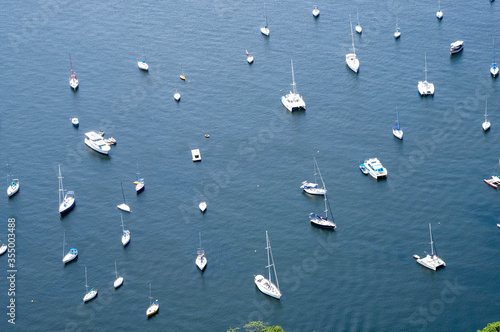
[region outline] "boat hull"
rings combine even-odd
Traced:
[[[353,72],[358,73],[359,67],[359,61],[354,53],[352,53],[346,55],[346,63],[347,65]]]
[[[146,313],[148,317],[150,317],[158,313],[159,309],[159,304],[156,300],[147,310]]]
[[[128,212],[130,213],[131,211],[130,207],[127,204],[123,203],[119,205],[117,205],[117,208],[123,211]]]
[[[315,226],[320,228],[327,229],[335,230],[337,226],[336,225],[336,224],[329,220],[311,213],[310,216],[310,220],[311,224]]]
[[[429,83],[426,81],[419,81],[418,86],[418,90],[421,96],[433,95],[434,93],[434,85],[433,83]]]
[[[493,77],[497,77],[499,74],[499,68],[495,66],[496,67],[491,67],[490,70],[490,72]]]
[[[403,139],[403,132],[404,131],[400,130],[393,129],[393,135],[397,138],[401,140]]]
[[[19,191],[19,186],[20,188],[19,182],[18,182],[13,185],[10,185],[7,190],[7,193],[8,197],[12,197],[14,195]]]
[[[261,27],[260,30],[263,35],[268,36],[269,36],[270,32],[270,30],[266,27]]]
[[[116,279],[114,283],[114,288],[116,289],[122,286],[123,284],[123,279],[124,281],[123,277],[120,277]]]
[[[145,185],[144,182],[139,182],[136,186],[135,188],[136,192],[136,193],[140,193],[141,192],[145,189]]]
[[[102,148],[99,146],[95,146],[90,140],[86,138],[85,141],[85,143],[88,147],[97,152],[104,155],[108,155],[109,153],[109,149]],[[109,147],[107,144],[106,146],[109,148]]]
[[[434,271],[435,271],[439,268],[447,266],[445,262],[435,255],[433,256],[427,255],[427,256],[416,260],[417,262],[418,263],[425,267]]]
[[[84,303],[85,303],[93,299],[98,295],[98,291],[93,289],[87,293],[84,297],[83,299]]]
[[[75,199],[73,198],[69,198],[71,199],[65,199],[61,204],[59,208],[59,213],[62,215],[64,215],[68,213],[74,208],[75,204]]]
[[[0,246],[0,255],[3,255],[7,250],[7,246],[6,244],[2,244],[2,246]]]
[[[195,263],[200,270],[200,271],[204,271],[205,268],[207,264],[207,260],[205,256],[203,255],[198,255],[196,259]]]
[[[255,275],[254,281],[259,290],[266,295],[270,296],[279,300],[280,299],[282,295],[273,283],[268,281],[268,280],[261,275],[257,275],[256,277]]]

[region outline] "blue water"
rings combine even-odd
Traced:
[[[437,3],[381,2],[318,3],[322,14],[315,20],[311,13],[313,4],[295,0],[266,3],[271,37],[260,35],[259,28],[264,23],[263,2],[193,1],[181,2],[47,2],[30,1],[0,4],[1,76],[0,156],[5,180],[9,161],[11,176],[21,179],[21,189],[16,196],[0,200],[1,219],[16,218],[16,328],[20,330],[73,331],[163,330],[172,331],[225,331],[256,319],[283,326],[286,331],[471,331],[497,320],[500,271],[498,267],[498,193],[482,181],[493,173],[498,162],[498,82],[489,75],[493,38],[500,21],[496,2],[442,1],[443,21],[436,20]],[[306,196],[299,188],[301,181],[313,179],[313,156],[317,160],[328,189],[330,205],[338,227],[336,233],[311,227],[307,214],[323,211],[323,198]],[[283,298],[279,302],[264,295],[254,286],[253,275],[266,273],[265,230],[269,233]],[[432,223],[436,247],[448,266],[434,273],[418,265],[411,256],[429,250],[428,223]],[[118,140],[109,157],[98,155],[83,144],[84,132],[101,129]],[[307,105],[307,111],[290,114],[279,101],[291,86],[290,58],[293,58],[297,87]],[[355,20],[358,8],[363,34],[354,36],[361,71],[356,75],[345,66],[345,55],[351,47],[349,15]],[[76,208],[62,219],[58,213],[58,164],[63,172],[65,188],[76,191]],[[378,157],[390,173],[387,180],[378,182],[359,173],[358,164],[367,157]],[[123,215],[125,227],[131,230],[131,243],[122,248],[120,214],[115,205],[122,203],[121,181],[132,213]],[[435,84],[435,97],[421,98],[417,92],[417,82],[424,79],[424,52],[428,62],[428,81]],[[208,259],[207,269],[201,274],[194,264],[200,231]],[[7,255],[0,257],[4,278],[0,278],[0,304],[8,305]],[[79,249],[78,261],[62,266],[64,230],[68,245]],[[161,302],[159,315],[146,319],[150,282],[153,296]],[[100,290],[97,299],[83,305],[86,265],[89,285]],[[81,86],[75,94],[69,87],[69,52]],[[397,108],[405,135],[403,143],[391,135]],[[137,196],[133,186],[137,164],[147,186],[144,192]],[[491,132],[481,132],[485,100],[489,101]],[[450,58],[449,43],[464,39],[465,50]],[[113,290],[115,260],[125,281],[121,289]],[[151,68],[148,74],[139,70],[135,61],[144,55]],[[192,163],[190,149],[201,149],[202,163]],[[393,40],[397,16],[402,33],[400,40]],[[0,240],[7,242],[7,221],[0,228]],[[11,326],[0,310],[0,331]],[[205,199],[209,206],[203,216],[196,206]],[[245,49],[256,58],[251,66],[246,63]],[[72,127],[69,117],[79,117],[80,128]],[[176,89],[183,95],[179,104],[172,99]]]

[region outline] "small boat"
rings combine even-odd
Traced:
[[[497,222],[497,227],[500,228],[500,224],[498,223]],[[6,245],[4,243],[4,245],[2,247]]]
[[[251,54],[250,55],[246,49],[247,61],[249,64],[252,64],[254,60],[254,58]]]
[[[79,126],[79,119],[77,118],[70,118],[71,121],[74,126],[77,127]]]
[[[109,145],[115,145],[117,143],[116,139],[112,138],[114,137],[110,137],[106,139],[103,139],[106,144]]]
[[[312,13],[314,17],[318,17],[320,15],[320,11],[318,5],[314,5]]]
[[[85,303],[95,298],[98,294],[98,293],[97,289],[93,289],[93,287],[89,292],[88,287],[89,287],[87,284],[87,269],[85,266],[85,283],[86,293],[84,297],[83,298],[83,302]]]
[[[443,17],[443,13],[440,8],[440,0],[438,0],[438,11],[436,12],[436,16],[440,21]]]
[[[75,91],[78,89],[79,83],[79,82],[76,75],[73,70],[72,66],[72,62],[70,54],[69,57],[70,59],[71,73],[69,81],[69,84],[71,88]]]
[[[19,179],[12,179],[12,181],[8,180],[10,179],[9,169],[10,171],[9,164],[8,162],[7,164],[7,179],[10,184],[9,185],[7,189],[7,193],[8,197],[12,197],[14,195],[19,191],[20,185]]]
[[[70,262],[74,260],[78,255],[78,250],[75,248],[71,248],[66,254],[65,247],[66,246],[65,239],[65,233],[64,231],[63,242],[63,255],[62,262],[65,264]]]
[[[175,93],[173,96],[176,101],[180,101],[181,97],[180,93],[178,93],[177,89]]]
[[[145,60],[139,59],[137,63],[138,63],[138,68],[144,71],[148,71],[149,69],[149,67]]]
[[[359,34],[363,33],[362,32],[362,27],[360,26],[359,17],[359,10],[357,10],[357,23],[355,27],[355,31]]]
[[[292,73],[292,91],[291,91],[286,95],[281,97],[282,104],[291,112],[301,110],[305,110],[306,106],[304,101],[301,95],[297,92],[295,80],[294,76],[293,61],[292,59],[291,61]]]
[[[184,74],[182,74],[179,76],[181,80],[185,81],[186,80],[186,76],[185,78]]]
[[[123,211],[128,212],[130,213],[131,211],[130,207],[126,204],[126,201],[123,188],[123,184],[121,183],[123,197],[124,203],[117,205],[118,208]]]
[[[425,70],[424,68],[425,76],[425,81],[419,81],[418,84],[418,90],[421,96],[433,95],[434,93],[434,84],[427,81],[427,71],[426,52],[424,56],[425,62]]]
[[[310,213],[309,218],[310,216],[310,222],[315,226],[322,228],[335,230],[337,226],[336,225],[333,221],[333,214],[332,216],[332,220],[328,220],[328,208],[329,204],[328,202],[326,192],[324,196],[325,206],[325,217],[320,216],[314,213]],[[331,215],[331,210],[330,213]]]
[[[266,230],[266,246],[268,262],[267,267],[269,275],[267,280],[263,275],[256,275],[254,278],[254,282],[261,292],[267,295],[279,300],[282,295],[280,291],[279,286],[277,275],[268,234]],[[273,268],[275,281],[276,281],[276,285],[272,282],[271,275],[271,267]]]
[[[59,166],[59,178],[58,176],[59,182],[59,212],[62,216],[72,210],[75,204],[75,198],[74,191],[67,191],[65,195],[62,180],[63,178],[61,174],[60,165]]]
[[[121,219],[122,231],[122,237],[121,241],[123,246],[125,247],[130,242],[131,234],[129,230],[125,230],[124,227],[123,218],[121,214],[120,215]]]
[[[314,156],[313,158],[314,170],[314,175],[315,179],[314,183],[311,183],[307,181],[308,180],[302,182],[301,188],[307,193],[313,195],[325,195],[327,191],[319,169],[319,167],[315,158]],[[318,183],[316,183],[316,176],[319,175],[322,184],[322,188],[318,188]]]
[[[420,259],[420,256],[416,254],[414,254],[413,257],[415,259]]]
[[[495,173],[494,173],[491,178],[492,179],[484,179],[484,182],[488,184],[490,186],[495,189],[497,189],[500,184],[500,176]],[[496,166],[495,169],[500,166],[500,159],[499,162]]]
[[[146,312],[147,316],[150,317],[156,314],[159,310],[159,304],[158,300],[152,302],[151,289],[151,284],[149,284],[150,296],[149,295],[150,303],[150,304]]]
[[[263,35],[268,36],[269,36],[270,32],[270,31],[268,27],[267,14],[265,3],[264,1],[264,7],[265,19],[265,23],[264,27],[261,27],[260,30]]]
[[[207,259],[205,255],[205,251],[202,249],[201,240],[201,232],[199,232],[199,235],[200,245],[197,251],[197,257],[195,261],[196,264],[198,268],[202,271],[204,270],[207,264]]]
[[[397,39],[401,36],[401,32],[398,24],[398,20],[397,18],[396,26],[396,30],[394,34],[395,39]]]
[[[116,278],[114,282],[114,288],[116,289],[122,286],[124,280],[123,277],[120,276],[120,278],[118,275],[116,261],[115,262],[115,274]]]
[[[464,43],[464,41],[460,41],[460,40],[450,44],[450,52],[451,54],[455,54],[460,52],[462,51],[464,46],[463,45]]]
[[[363,163],[359,165],[359,167],[362,173],[366,175],[370,174],[369,173],[368,169],[366,168],[365,163],[364,165]]]
[[[346,63],[351,70],[356,73],[358,72],[359,68],[359,60],[356,55],[355,50],[353,35],[352,26],[352,21],[350,20],[351,31],[352,43],[352,47],[353,53],[350,53],[346,55]]]
[[[138,169],[138,165],[137,163],[136,172],[136,181],[133,183],[137,186],[135,187],[136,193],[140,193],[141,192],[145,189],[145,185],[144,180],[143,178],[139,178],[139,174],[140,174]]]
[[[201,161],[201,157],[200,150],[198,149],[193,149],[191,150],[192,156],[192,161],[194,162]]]
[[[442,259],[437,256],[437,251],[435,254],[433,236],[432,238],[431,224],[429,223],[430,238],[431,250],[431,255],[426,252],[426,256],[422,258],[417,258],[417,262],[423,266],[432,270],[436,271],[437,268],[446,266],[446,264]]]
[[[403,139],[403,131],[401,128],[399,120],[399,114],[397,111],[397,118],[396,123],[393,127],[393,135],[396,137],[401,140]]]
[[[102,154],[107,155],[108,155],[110,150],[110,146],[104,141],[102,136],[93,131],[85,133],[85,139],[84,141],[86,145],[95,151]]]
[[[486,102],[485,111],[484,118],[485,116],[485,121],[483,122],[482,127],[484,131],[488,131],[490,128],[491,124],[487,119],[487,100]]]
[[[199,209],[202,211],[200,212],[205,212],[205,211],[207,208],[207,204],[204,200],[203,202],[199,203]]]
[[[0,247],[0,256],[4,254],[7,250],[7,244],[3,243],[2,244]]]
[[[493,41],[493,61],[490,70],[490,72],[493,77],[497,77],[499,74],[499,69],[496,63],[495,58],[495,53],[494,42],[494,38]]]
[[[377,158],[370,158],[372,159],[365,160],[364,163],[370,175],[371,176],[375,179],[379,179],[386,178],[387,176],[387,171],[380,162]]]

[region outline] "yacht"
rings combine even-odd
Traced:
[[[485,111],[484,118],[485,116],[485,121],[483,122],[482,127],[484,131],[488,131],[490,128],[491,124],[487,119],[487,100],[486,102]]]
[[[91,288],[90,292],[88,289],[89,286],[87,284],[87,267],[85,267],[85,281],[86,293],[84,297],[83,298],[83,302],[85,303],[95,298],[98,294],[98,293],[97,289]]]
[[[261,292],[267,295],[279,300],[282,295],[279,286],[274,260],[272,253],[270,242],[268,237],[268,233],[266,230],[266,247],[267,253],[268,263],[266,267],[268,270],[268,280],[262,275],[256,275],[254,278],[254,282]],[[273,268],[274,276],[275,283],[272,282],[271,266]]]
[[[203,271],[205,268],[207,264],[207,259],[205,255],[205,252],[202,248],[201,243],[201,231],[199,234],[200,244],[200,246],[197,251],[197,257],[195,261],[195,263],[200,270],[201,271]]]
[[[151,284],[149,284],[150,294],[149,298],[150,300],[150,304],[146,312],[147,316],[150,317],[156,314],[159,310],[159,304],[158,300],[152,302],[151,289]]]
[[[281,97],[282,104],[291,112],[299,110],[305,110],[306,106],[304,101],[301,95],[297,92],[295,80],[294,75],[293,64],[293,60],[291,60],[292,74],[292,91],[291,91],[286,95]]]
[[[207,203],[204,201],[199,203],[199,209],[202,211],[200,212],[205,212],[205,211],[207,208]]]
[[[20,184],[19,179],[13,179],[11,183],[7,189],[7,193],[8,197],[10,197],[17,193],[19,190],[19,188]]]
[[[108,155],[110,150],[110,146],[104,141],[102,136],[97,133],[93,131],[85,133],[85,144],[95,151],[96,151],[102,154]]]
[[[70,78],[69,81],[70,86],[75,92],[78,88],[79,84],[79,82],[76,75],[73,70],[72,65],[71,56],[69,55],[70,60],[71,72]]]
[[[436,12],[436,16],[440,21],[443,17],[443,13],[440,8],[440,0],[438,0],[438,11]]]
[[[313,158],[314,164],[314,173],[315,181],[312,183],[308,182],[307,180],[302,182],[301,188],[307,193],[313,195],[325,195],[327,191],[326,187],[323,180],[320,172],[319,167],[315,158]],[[322,185],[321,189],[318,187],[318,183],[316,183],[316,176],[319,175]]]
[[[125,248],[130,241],[131,234],[129,230],[125,230],[124,227],[122,215],[120,213],[122,228],[122,237],[121,242],[122,240],[122,244]]]
[[[355,31],[359,34],[363,33],[362,32],[362,27],[360,26],[359,17],[359,12],[357,9],[357,23],[355,27]]]
[[[138,60],[138,68],[145,71],[148,71],[149,67],[147,63],[146,64],[145,60]]]
[[[123,285],[124,278],[120,276],[118,276],[116,261],[115,262],[115,274],[116,278],[114,282],[114,288],[116,289]]]
[[[346,55],[346,63],[349,67],[350,69],[356,73],[358,72],[359,66],[359,61],[356,55],[355,51],[353,35],[352,26],[352,22],[350,19],[351,33],[352,41],[352,45],[353,53],[350,53]]]
[[[395,39],[397,39],[401,36],[401,32],[398,24],[398,20],[397,18],[396,29],[396,30],[394,34]]]
[[[173,96],[176,101],[180,101],[181,97],[180,93],[178,93],[177,89],[176,92]]]
[[[430,241],[431,247],[431,254],[430,254],[426,252],[426,256],[422,258],[421,259],[418,255],[414,255],[414,257],[417,261],[417,262],[423,266],[432,270],[436,271],[437,268],[446,266],[446,264],[442,259],[437,256],[437,252],[435,253],[433,237],[432,238],[431,224],[429,223],[430,238],[431,242]]]
[[[372,159],[365,160],[364,163],[365,166],[368,171],[369,175],[376,179],[386,178],[387,176],[387,171],[380,162],[377,158],[370,158]]]
[[[78,255],[78,250],[75,248],[71,248],[68,252],[63,258],[63,263],[65,264],[75,259]]]
[[[254,60],[254,58],[251,54],[250,55],[246,49],[247,61],[249,64],[252,64]]]
[[[77,127],[79,126],[79,119],[77,118],[71,118],[71,121],[74,126]]]
[[[401,128],[399,118],[399,113],[397,113],[397,118],[396,123],[393,127],[393,135],[397,138],[401,140],[403,139],[403,131]]]
[[[314,17],[318,17],[320,13],[320,11],[318,5],[314,5],[314,7],[312,13]]]
[[[425,76],[425,81],[419,81],[418,84],[418,90],[421,96],[433,95],[434,93],[434,84],[432,83],[428,83],[427,78],[427,69],[426,56],[426,52],[425,54],[425,70],[424,68]]]
[[[269,36],[270,32],[269,27],[268,29],[267,13],[265,3],[264,1],[265,22],[265,23],[264,27],[261,27],[260,30],[263,35],[268,36]]]
[[[336,225],[333,220],[334,220],[330,210],[330,213],[332,218],[330,221],[328,218],[328,208],[329,204],[327,200],[327,196],[325,192],[324,198],[325,204],[325,217],[323,217],[319,215],[314,213],[310,213],[309,217],[312,224],[318,227],[322,228],[335,230],[337,226]]]
[[[74,191],[67,191],[65,195],[65,191],[63,188],[63,184],[62,180],[63,178],[61,174],[60,165],[59,166],[59,178],[58,176],[59,182],[59,212],[62,216],[63,215],[67,213],[74,207],[75,203],[75,196]]]
[[[460,40],[450,44],[450,52],[451,54],[455,54],[460,52],[462,51],[464,46],[463,45],[464,41],[460,41]]]
[[[499,74],[499,69],[496,63],[495,58],[495,53],[494,42],[494,38],[493,41],[493,61],[490,70],[490,72],[493,77],[497,77]]]

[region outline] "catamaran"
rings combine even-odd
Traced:
[[[362,27],[360,26],[359,15],[359,10],[357,10],[357,23],[355,27],[355,31],[360,34],[362,33]]]
[[[7,193],[8,197],[10,197],[16,194],[19,190],[20,184],[19,179],[14,179],[10,180],[9,165],[9,163],[7,163],[7,180],[9,183],[9,185],[7,189]]]
[[[301,95],[297,92],[295,80],[294,76],[293,61],[292,59],[291,61],[292,75],[292,91],[291,91],[286,95],[281,97],[282,104],[291,112],[299,110],[305,110],[306,106],[304,101]]]
[[[497,77],[499,74],[499,69],[496,63],[495,58],[495,53],[494,42],[494,38],[493,41],[493,61],[490,70],[490,72],[493,77]]]
[[[204,270],[207,264],[207,259],[205,255],[205,251],[202,249],[201,240],[201,232],[199,232],[199,237],[200,245],[197,251],[197,257],[195,261],[196,264],[198,268],[202,271]]]
[[[147,316],[150,317],[156,314],[159,310],[159,304],[158,300],[152,302],[151,289],[151,284],[149,284],[149,288],[150,294],[149,298],[150,300],[150,304],[146,312]]]
[[[322,217],[314,213],[310,213],[309,217],[312,224],[321,228],[331,229],[335,230],[337,226],[336,225],[333,221],[334,219],[332,214],[330,210],[330,213],[332,218],[330,221],[328,218],[328,208],[329,204],[328,202],[326,192],[324,196],[325,206],[325,217]]]
[[[364,161],[364,164],[367,170],[368,170],[368,174],[374,178],[375,179],[382,179],[387,177],[387,170],[381,163],[377,158],[371,158]]]
[[[280,299],[282,295],[280,291],[279,286],[277,275],[268,234],[266,230],[266,247],[268,260],[268,264],[266,267],[268,270],[269,275],[267,280],[263,275],[258,275],[254,277],[254,281],[257,286],[261,292],[267,295],[275,298]],[[274,276],[276,281],[276,285],[272,282],[271,275],[271,267],[273,268]]]
[[[434,84],[432,83],[428,83],[427,78],[427,71],[426,52],[424,56],[425,62],[425,67],[424,71],[425,73],[425,81],[419,81],[418,84],[418,90],[421,96],[433,95],[434,93]]]
[[[350,53],[346,55],[346,64],[348,65],[350,69],[356,73],[358,72],[359,66],[359,61],[356,55],[355,50],[353,35],[352,26],[352,22],[350,17],[351,36],[352,38],[352,45],[353,53]]]
[[[125,247],[130,241],[130,239],[131,235],[129,230],[125,230],[124,227],[123,218],[121,214],[120,215],[121,219],[122,231],[122,237],[121,242],[122,240],[122,245]]]
[[[302,184],[300,188],[302,188],[306,193],[314,195],[325,195],[327,191],[323,180],[316,160],[313,156],[315,182],[313,183],[308,182],[307,180],[302,182]],[[322,188],[318,188],[318,183],[316,183],[316,175],[319,175],[322,184]]]
[[[402,140],[403,138],[403,131],[401,128],[399,118],[399,114],[397,111],[397,116],[396,123],[393,127],[393,135],[399,139]]]
[[[74,191],[67,191],[65,195],[62,180],[63,178],[61,174],[60,164],[59,166],[59,212],[62,216],[63,215],[69,212],[74,207],[75,203],[75,198]]]
[[[126,201],[123,188],[123,183],[121,183],[122,194],[123,196],[124,203],[117,205],[118,208],[123,211],[128,212],[130,213],[131,211],[130,207],[126,204]]]
[[[488,131],[490,128],[491,124],[487,119],[487,102],[486,100],[485,112],[484,117],[485,115],[485,120],[482,125],[482,127],[484,131]]]
[[[138,193],[142,192],[145,188],[144,178],[139,178],[139,174],[140,174],[138,169],[138,165],[137,163],[136,172],[136,181],[133,183],[136,185],[135,189],[137,193]]]
[[[267,14],[265,3],[264,1],[264,7],[265,19],[265,23],[264,27],[261,27],[260,30],[263,35],[268,36],[269,36],[270,32],[270,31],[268,27]]]
[[[115,262],[115,274],[116,278],[114,282],[114,288],[116,289],[122,286],[124,280],[123,277],[120,276],[120,278],[118,275],[116,261]]]
[[[63,241],[63,255],[62,262],[65,264],[70,262],[75,259],[78,255],[78,250],[75,248],[71,248],[65,255],[65,245],[66,247],[65,238],[65,232],[64,230]]]
[[[425,267],[435,271],[437,268],[446,266],[446,264],[442,259],[437,256],[437,252],[435,253],[433,237],[432,238],[431,224],[429,223],[430,240],[431,250],[431,254],[425,252],[426,256],[422,258],[421,259],[418,255],[414,255],[414,257],[417,261],[420,264]]]
[[[95,298],[98,294],[98,293],[97,289],[90,288],[92,289],[89,292],[88,287],[89,287],[87,284],[87,269],[85,266],[85,283],[86,293],[84,297],[83,298],[84,303],[85,303]]]
[[[79,83],[79,82],[76,75],[73,70],[72,66],[72,62],[70,54],[69,56],[71,69],[71,73],[70,77],[69,82],[70,87],[75,91],[78,89]]]

